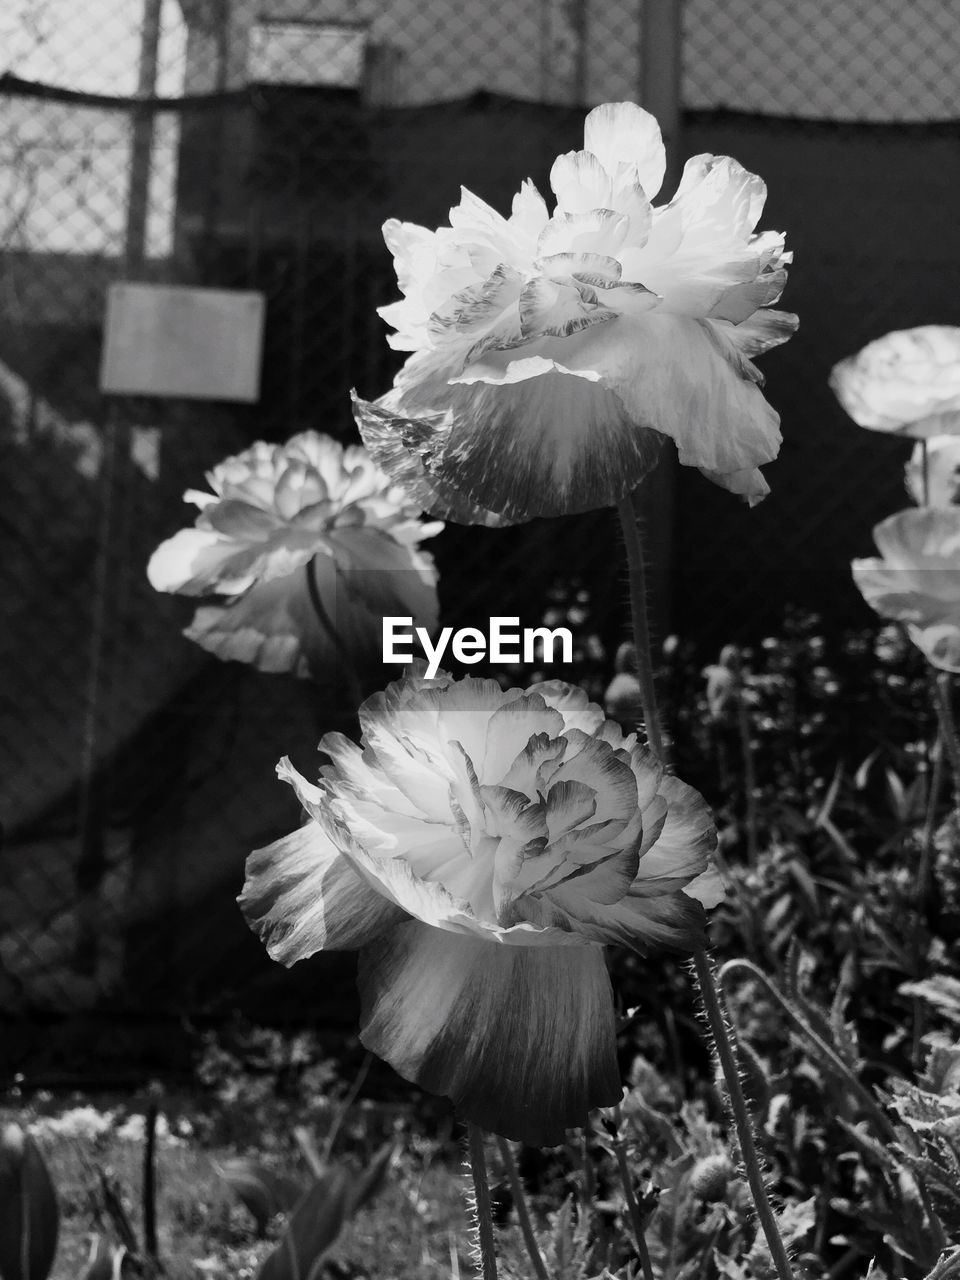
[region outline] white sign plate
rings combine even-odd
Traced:
[[[259,292],[120,282],[109,285],[99,388],[106,394],[255,402],[259,397],[260,371],[266,298]]]
[[[284,85],[314,85],[358,87],[362,82],[367,33],[366,28],[314,23],[286,23],[269,21],[255,24],[251,30],[247,74],[248,82]]]

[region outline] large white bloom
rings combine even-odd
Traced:
[[[838,363],[831,372],[830,386],[851,418],[862,427],[920,438],[960,433],[960,326],[925,325],[908,330],[891,332],[865,346],[860,352]]]
[[[879,523],[872,532],[882,558],[855,560],[852,565],[854,579],[865,599],[881,616],[905,624],[911,638],[932,664],[942,670],[960,672],[960,507],[920,507],[903,511]]]
[[[198,609],[185,635],[219,657],[254,663],[260,670],[318,677],[333,670],[340,659],[380,667],[383,615],[409,616],[431,631],[437,624],[436,573],[431,556],[418,548],[419,541],[440,531],[442,523],[422,523],[420,508],[374,464],[365,448],[343,445],[312,430],[294,436],[284,445],[257,444],[215,466],[206,476],[212,492],[189,490],[183,497],[201,509],[194,527],[180,531],[155,550],[146,572],[156,590],[220,599]]]
[[[777,300],[786,282],[784,236],[777,232],[753,233],[765,201],[765,183],[730,158],[701,155],[687,161],[675,198],[659,208],[650,203],[664,179],[665,152],[655,118],[630,102],[599,106],[586,117],[584,150],[559,156],[549,178],[558,203],[552,214],[532,183],[525,181],[506,219],[465,189],[447,227],[434,231],[391,219],[383,228],[404,298],[379,312],[397,331],[390,345],[411,353],[391,392],[372,404],[357,399],[355,411],[365,441],[378,461],[431,512],[467,523],[508,523],[615,504],[654,466],[665,435],[675,440],[681,461],[754,502],[769,490],[757,467],[778,456],[780,421],[759,390],[763,380],[750,358],[788,339],[797,325],[794,314],[764,309]]]
[[[691,950],[701,942],[705,910],[723,896],[711,859],[717,834],[703,798],[664,769],[579,689],[556,681],[504,692],[493,680],[428,680],[413,672],[361,706],[362,746],[331,733],[320,744],[331,760],[315,787],[283,761],[278,772],[294,786],[310,819],[305,827],[250,856],[241,907],[273,957],[289,965],[321,949],[360,949],[361,1039],[410,1081],[452,1098],[464,1116],[496,1132],[539,1146],[561,1142],[566,1128],[583,1124],[589,1108],[619,1101],[612,995],[601,948],[616,942],[643,954],[656,945]]]

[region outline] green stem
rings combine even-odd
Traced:
[[[497,1272],[491,1207],[484,1149],[484,1134],[480,1127],[468,1121],[467,1125],[469,1149],[469,1158],[475,1194],[477,1226],[481,1258],[483,1280],[497,1280]]]
[[[524,1190],[509,1141],[498,1134],[497,1142],[510,1185],[520,1227],[533,1268],[539,1280],[549,1280],[544,1261],[533,1228]]]
[[[947,672],[938,672],[932,682],[935,701],[943,744],[952,769],[954,782],[954,807],[960,815],[960,748],[951,700],[951,678]]]
[[[643,1272],[644,1280],[654,1280],[651,1261],[645,1238],[644,1224],[634,1190],[631,1176],[627,1161],[625,1148],[620,1134],[619,1121],[619,1107],[615,1109],[616,1119],[615,1132],[611,1137],[637,1248]]]
[[[933,858],[934,838],[937,811],[943,782],[944,764],[946,749],[942,732],[938,733],[923,831],[920,860],[917,877],[916,899],[921,908],[925,902],[928,889]]]
[[[714,979],[711,961],[702,947],[694,951],[694,961],[701,994],[715,1048],[728,1087],[730,1103],[746,1174],[763,1231],[780,1280],[793,1280],[793,1272],[767,1196],[753,1134],[752,1125],[740,1083],[739,1070],[732,1034],[727,1025]]]
[[[742,680],[738,680],[737,705],[738,727],[744,766],[744,783],[746,794],[746,819],[748,854],[749,865],[756,869],[759,860],[758,841],[758,822],[756,792],[757,786],[755,764],[750,729],[749,713],[743,695]]]
[[[636,510],[632,495],[621,500],[617,507],[624,538],[628,565],[628,576],[632,623],[635,640],[637,671],[646,737],[650,749],[659,760],[664,760],[664,747],[657,708],[651,654],[651,647],[647,606],[647,587],[642,542],[638,526]]]
[[[314,570],[316,555],[304,566],[308,594],[312,607],[321,627],[329,637],[335,652],[342,666],[346,685],[349,695],[348,704],[355,716],[357,708],[363,700],[360,684],[355,665],[344,641],[330,617],[322,601]],[[321,672],[311,672],[318,682],[321,677]]]

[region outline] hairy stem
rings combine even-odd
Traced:
[[[467,1122],[469,1157],[475,1195],[475,1204],[483,1280],[497,1280],[497,1271],[491,1206],[484,1149],[484,1131],[472,1122]]]
[[[767,1196],[753,1134],[752,1125],[741,1086],[733,1036],[726,1022],[714,978],[712,964],[704,949],[699,947],[694,953],[697,978],[715,1048],[728,1088],[731,1108],[744,1166],[758,1216],[780,1280],[793,1280],[793,1272]]]
[[[645,732],[650,749],[659,760],[664,760],[664,748],[655,694],[647,604],[647,590],[643,548],[638,522],[634,494],[621,499],[617,507],[624,538],[628,565],[628,578],[632,623],[635,641],[638,680]]]

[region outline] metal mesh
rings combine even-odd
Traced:
[[[31,0],[0,11],[0,43],[8,74],[0,83],[0,465],[7,480],[0,518],[0,584],[7,615],[0,637],[5,845],[0,853],[0,1013],[97,1008],[212,1012],[240,1002],[272,1012],[317,983],[317,967],[278,979],[234,907],[246,852],[293,827],[297,807],[272,775],[283,753],[311,772],[318,735],[342,714],[295,681],[213,661],[179,636],[192,608],[149,589],[143,570],[152,548],[190,520],[180,498],[216,462],[259,438],[278,441],[308,427],[355,439],[347,391],[381,395],[399,364],[374,309],[396,297],[395,275],[379,229],[389,215],[436,227],[465,185],[504,212],[524,176],[546,191],[552,157],[580,145],[584,104],[640,94],[641,4],[535,0],[472,8],[448,0],[264,5],[245,0],[104,0],[80,8],[63,0]],[[902,504],[902,446],[853,429],[825,387],[830,365],[885,330],[929,322],[958,323],[960,254],[955,198],[959,39],[948,4],[737,4],[687,0],[683,28],[683,154],[729,153],[767,180],[770,199],[761,226],[786,230],[797,259],[783,304],[802,315],[799,335],[762,362],[786,437],[767,501],[751,512],[689,470],[677,468],[672,527],[672,628],[712,645],[774,627],[790,599],[842,621],[864,618],[847,578],[850,556],[868,552],[870,524]],[[264,291],[267,316],[261,398],[256,405],[103,398],[97,390],[106,285],[124,278]],[[584,642],[597,688],[626,623],[613,518],[601,513],[497,533],[449,527],[435,542],[445,622],[456,627],[512,612],[534,626],[548,609],[589,610]]]

